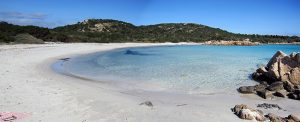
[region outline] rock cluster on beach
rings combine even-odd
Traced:
[[[281,117],[276,115],[272,113],[267,113],[269,114],[265,115],[264,114],[261,110],[257,109],[254,109],[246,105],[242,104],[240,105],[236,105],[232,110],[236,116],[237,114],[237,116],[242,119],[249,120],[263,121],[278,122],[300,122],[300,119],[296,116],[292,114],[287,117]]]
[[[258,104],[257,107],[259,108],[270,109],[274,109],[274,108],[279,110],[283,110],[279,105],[275,104],[264,103],[262,104]]]
[[[239,118],[248,120],[252,120],[254,119],[258,121],[265,121],[266,119],[263,114],[263,112],[259,110],[253,109],[247,106],[247,105],[242,104],[240,105],[236,105],[232,110]]]
[[[207,41],[203,44],[212,45],[236,45],[247,46],[258,45],[261,43],[257,42],[252,42],[248,39],[246,39],[242,41],[213,41],[215,40],[211,41]]]
[[[293,99],[300,100],[300,53],[291,53],[289,56],[284,53],[280,51],[278,51],[271,59],[268,63],[266,67],[261,67],[256,70],[257,71],[252,74],[252,79],[259,81],[260,84],[258,84],[254,86],[243,86],[238,89],[239,92],[245,94],[250,94],[255,93],[260,96],[266,99],[271,98],[275,96],[280,97],[287,97]]]

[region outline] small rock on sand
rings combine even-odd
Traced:
[[[266,109],[270,109],[275,108],[281,110],[282,109],[279,105],[275,104],[272,104],[264,103],[262,104],[258,104],[257,107]]]
[[[146,101],[142,103],[139,104],[141,105],[145,105],[149,107],[153,107],[153,105],[151,101]]]

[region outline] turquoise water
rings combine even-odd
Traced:
[[[63,69],[70,74],[100,81],[106,81],[106,83],[122,84],[121,86],[128,88],[141,88],[143,87],[152,90],[171,90],[182,91],[192,93],[198,93],[233,92],[238,87],[242,85],[251,85],[256,83],[249,77],[259,66],[267,64],[268,61],[277,50],[281,50],[288,54],[292,52],[300,52],[300,45],[271,45],[249,46],[218,46],[196,45],[185,46],[168,46],[150,47],[134,48],[118,49],[106,52],[102,52],[90,54],[73,58],[63,64]]]

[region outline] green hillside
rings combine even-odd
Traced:
[[[22,34],[26,33],[31,35],[38,39],[41,39],[45,41],[77,42],[143,42],[201,42],[213,40],[241,40],[250,39],[251,41],[255,41],[264,43],[273,42],[300,42],[300,37],[296,36],[263,35],[255,35],[237,34],[226,31],[221,29],[193,23],[167,23],[152,25],[136,26],[130,23],[120,21],[116,20],[106,19],[90,19],[75,24],[58,27],[51,29],[34,26],[20,26],[11,24],[4,22],[0,22],[0,42],[5,42],[7,43],[16,42],[16,37],[18,34]]]

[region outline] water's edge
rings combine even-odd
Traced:
[[[160,85],[152,82],[146,84],[142,84],[141,81],[145,82],[142,80],[123,79],[117,75],[113,73],[111,77],[106,79],[105,78],[105,77],[101,77],[101,79],[96,78],[98,77],[103,76],[105,76],[105,74],[103,74],[99,76],[91,75],[95,77],[87,76],[79,73],[75,73],[71,71],[69,71],[68,67],[64,67],[70,62],[74,59],[83,58],[83,59],[87,57],[89,58],[95,56],[102,56],[106,54],[112,54],[116,53],[117,55],[121,51],[125,51],[127,50],[134,51],[129,53],[135,53],[139,54],[139,51],[135,52],[135,50],[145,50],[155,48],[161,48],[178,47],[183,45],[160,45],[156,46],[150,45],[152,46],[133,47],[129,47],[117,48],[114,49],[97,52],[74,56],[67,60],[60,60],[56,62],[51,66],[54,71],[64,75],[91,81],[110,84],[110,85],[118,87],[129,90],[134,90],[138,89],[140,90],[161,91],[166,91],[182,92],[181,90],[176,89],[169,89],[164,87],[160,87]],[[242,72],[242,74],[248,74],[246,75],[248,76],[242,75],[241,79],[236,79],[238,80],[242,80],[249,79],[247,80],[250,85],[249,80],[253,84],[257,83],[251,79],[250,74],[252,74],[256,68],[253,64],[247,68],[249,69],[247,70],[243,70],[243,68],[238,69],[239,68],[235,69],[239,71],[237,72]],[[206,91],[204,92],[203,88],[199,88],[195,87],[197,88],[197,92],[192,90],[186,91],[182,91],[186,93],[192,94],[196,93],[195,94],[199,93],[204,94],[208,94],[223,93],[220,91]],[[230,89],[231,89],[231,93],[236,92],[236,88],[240,85],[246,85],[244,84],[235,83],[237,84],[231,84]],[[226,48],[229,46],[220,46],[204,45],[200,45],[206,48]],[[249,46],[230,46],[229,47],[233,47],[239,49],[237,50],[242,49],[249,48],[249,47]],[[272,45],[260,45],[256,46],[250,46],[251,47],[253,48],[257,48],[261,46],[264,48]],[[192,46],[198,46],[197,44],[195,45],[184,45],[182,46],[187,46],[189,48]],[[252,66],[253,71],[248,68]],[[238,65],[234,67],[241,67],[242,66]],[[87,71],[88,68],[83,69]],[[209,83],[210,80],[205,81]],[[270,57],[269,55],[266,57]],[[262,60],[266,60],[268,59],[264,59]],[[224,77],[226,76],[222,76],[220,77]],[[225,81],[221,81],[221,83],[223,82]],[[235,82],[237,81],[233,81],[231,82]],[[189,73],[189,71],[186,72]],[[263,59],[258,59],[261,60]],[[169,76],[164,76],[167,77]]]

